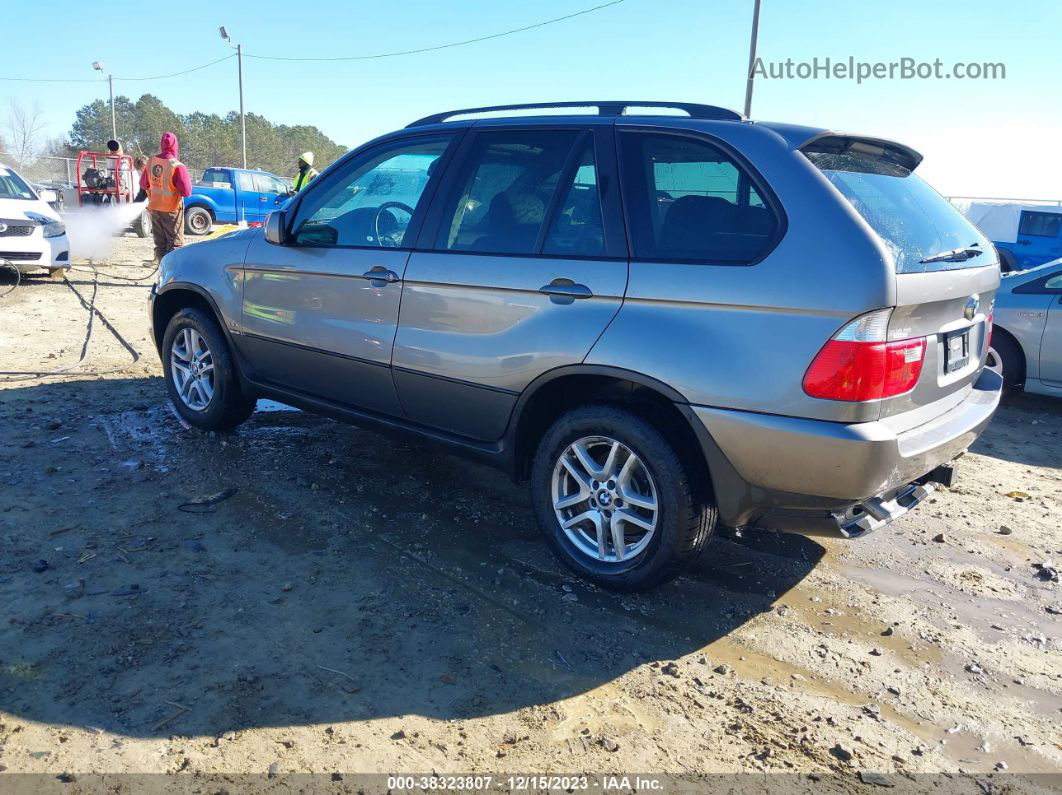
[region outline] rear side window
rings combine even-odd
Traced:
[[[588,138],[575,165],[571,178],[565,178],[562,189],[566,188],[566,192],[551,223],[550,230],[543,247],[543,254],[574,257],[583,256],[601,256],[605,254],[604,236],[596,166],[592,138]]]
[[[992,263],[995,257],[992,245],[954,206],[904,165],[893,160],[887,151],[880,153],[856,151],[826,152],[805,150],[805,154],[873,229],[893,255],[897,273],[913,273],[982,267]],[[965,259],[956,258],[926,262],[924,260],[958,249],[981,249],[983,254]]]
[[[778,230],[778,218],[765,202],[746,171],[722,150],[704,141],[672,135],[648,133],[623,133],[621,137],[624,177],[624,196],[628,206],[634,256],[640,259],[685,260],[726,264],[747,264],[761,258],[771,246]]]
[[[471,252],[532,255],[537,252],[542,229],[578,131],[521,130],[477,134],[466,161],[466,166],[456,180],[457,189],[448,201],[436,243],[436,249]]]
[[[1019,228],[1019,235],[1024,235],[1057,238],[1062,227],[1062,214],[1027,211],[1022,211]]]

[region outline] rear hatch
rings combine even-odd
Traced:
[[[886,329],[888,341],[925,338],[925,349],[921,372],[912,390],[881,400],[881,415],[899,433],[929,421],[959,404],[967,396],[982,367],[989,337],[991,311],[1000,280],[997,255],[990,241],[943,197],[913,172],[922,158],[907,147],[885,141],[830,135],[815,139],[801,149],[880,238],[896,263],[896,302]]]

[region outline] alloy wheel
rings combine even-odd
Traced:
[[[185,327],[179,331],[173,340],[170,357],[171,375],[179,397],[186,406],[195,411],[204,411],[209,405],[214,393],[215,378],[213,357],[204,337],[192,327]]]
[[[583,554],[601,563],[622,563],[641,553],[655,534],[659,517],[657,489],[649,469],[637,454],[617,440],[603,436],[587,436],[572,442],[559,456],[552,473],[551,492],[555,515],[569,541]]]

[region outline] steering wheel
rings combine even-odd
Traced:
[[[399,242],[389,237],[390,244],[385,243],[385,239],[380,235],[380,223],[383,213],[390,208],[398,208],[404,210],[411,216],[414,214],[414,209],[401,202],[395,201],[391,201],[381,204],[376,210],[373,221],[373,229],[376,239],[381,247],[398,247]]]

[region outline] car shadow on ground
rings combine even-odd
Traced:
[[[550,556],[532,520],[525,489],[495,471],[421,447],[299,412],[261,411],[232,436],[205,435],[182,427],[168,408],[158,378],[47,384],[0,391],[0,533],[6,552],[0,564],[0,710],[22,719],[103,729],[132,736],[206,735],[254,727],[318,724],[412,714],[452,720],[543,707],[598,689],[635,667],[697,652],[770,608],[814,568],[825,550],[810,539],[769,534],[716,538],[687,576],[647,594],[619,595],[595,589],[572,576]],[[704,678],[728,652],[708,649]]]
[[[991,423],[983,434],[971,448],[971,452],[1021,464],[1040,467],[1062,467],[1062,400],[1054,398],[1023,393],[1006,396]],[[1029,442],[1029,435],[1026,431],[1015,433],[1016,428],[1037,425],[1034,444]]]

